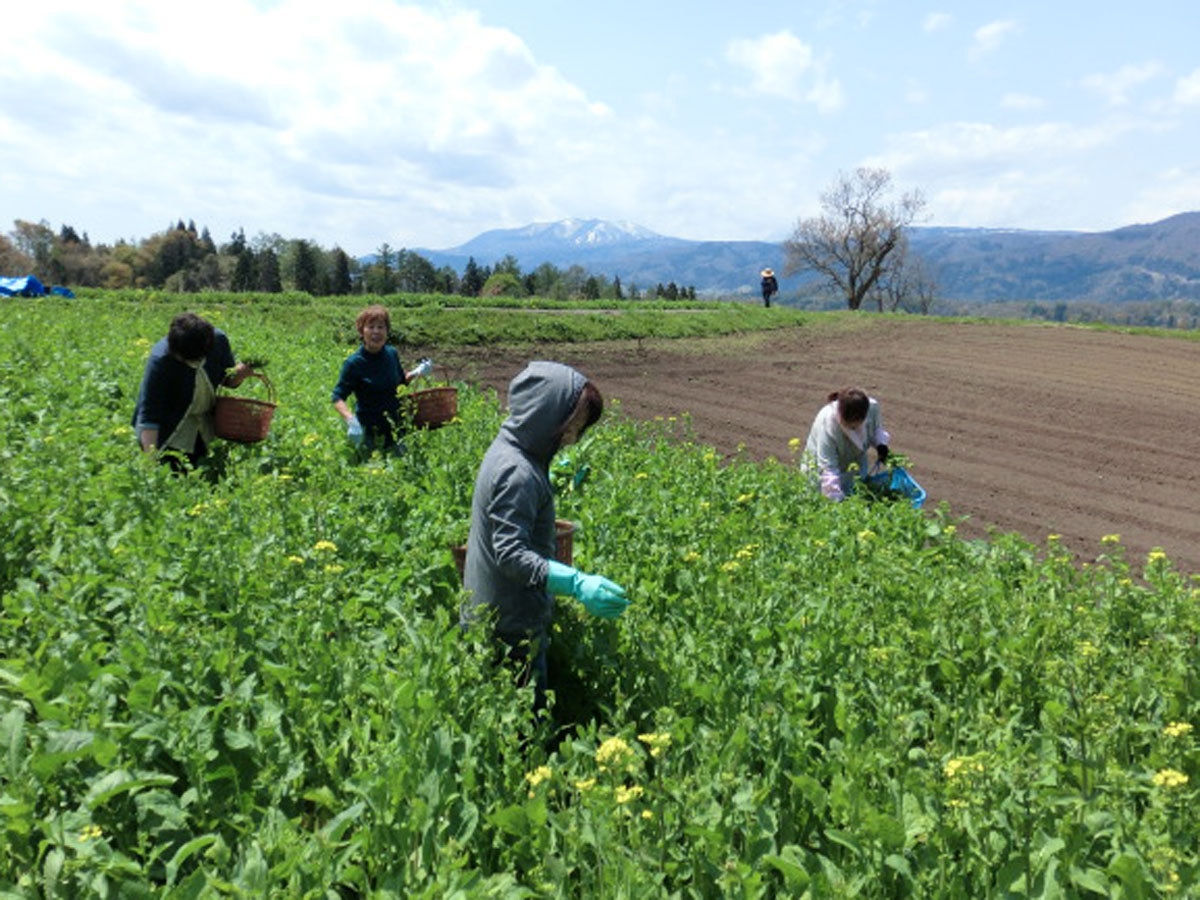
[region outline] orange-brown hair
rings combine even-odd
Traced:
[[[358,315],[355,321],[355,325],[356,329],[361,336],[367,324],[376,321],[382,320],[383,324],[390,334],[390,317],[387,308],[379,304],[373,304],[363,309]]]

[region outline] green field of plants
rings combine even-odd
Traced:
[[[504,414],[496,395],[459,382],[459,421],[409,436],[406,456],[355,463],[329,399],[360,302],[94,294],[80,299],[0,301],[0,897],[327,898],[826,898],[1193,897],[1200,876],[1200,591],[1160,553],[1130,559],[1114,534],[1098,562],[1077,567],[1052,535],[1039,547],[1014,536],[964,542],[947,512],[857,499],[835,506],[812,492],[793,462],[726,461],[692,439],[686,419],[636,423],[611,410],[581,453],[592,474],[580,490],[563,490],[558,515],[576,521],[575,563],[626,585],[633,605],[621,620],[601,622],[561,599],[551,652],[554,721],[532,722],[529,696],[493,667],[486,642],[457,628],[461,589],[448,547],[465,538],[473,475]],[[129,421],[146,353],[184,301],[228,332],[239,357],[263,357],[280,401],[268,440],[252,445],[220,444],[204,469],[180,478],[138,454]],[[804,318],[784,311],[725,308],[688,315],[649,307],[572,313],[455,310],[389,300],[406,339],[436,353],[438,342],[588,338],[800,326]]]

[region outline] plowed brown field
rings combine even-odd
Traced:
[[[1052,532],[1081,561],[1103,553],[1102,536],[1119,533],[1130,562],[1139,563],[1152,548],[1161,547],[1181,571],[1200,574],[1200,436],[1194,428],[1200,408],[1200,345],[1178,337],[1128,334],[1071,327],[864,318],[861,322],[815,325],[766,334],[723,339],[604,344],[539,346],[520,350],[455,351],[441,357],[454,374],[487,383],[504,398],[507,382],[529,358],[556,359],[576,366],[596,382],[607,400],[619,400],[624,413],[641,419],[689,413],[698,440],[732,456],[742,444],[748,457],[789,459],[788,440],[806,437],[809,425],[828,392],[855,383],[879,399],[894,450],[909,456],[912,472],[929,494],[929,507],[946,502],[966,537],[985,537],[992,531],[1017,532],[1040,546]]]

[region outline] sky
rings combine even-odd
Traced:
[[[485,231],[578,217],[633,223],[665,235],[700,240],[784,240],[802,218],[821,214],[821,195],[861,166],[888,170],[894,199],[918,190],[926,202],[919,225],[1103,232],[1200,208],[1200,5],[1191,0],[1098,5],[1093,1],[721,0],[453,0],[413,3],[382,0],[220,0],[184,4],[147,0],[43,0],[6,9],[7,50],[0,71],[0,233],[22,220],[70,226],[96,243],[135,242],[188,220],[222,242],[235,232],[306,239],[362,256],[380,247],[446,249]]]

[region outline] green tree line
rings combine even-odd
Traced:
[[[135,243],[121,240],[112,245],[92,243],[87,234],[65,224],[56,232],[47,222],[15,221],[13,231],[0,236],[0,275],[34,275],[45,283],[110,289],[149,288],[185,293],[207,290],[268,293],[298,291],[317,296],[362,294],[433,293],[473,296],[545,297],[553,299],[696,299],[695,286],[658,285],[643,292],[635,285],[623,285],[618,275],[610,279],[575,265],[563,269],[545,261],[526,273],[511,254],[492,266],[480,265],[470,257],[461,273],[448,266],[437,267],[420,253],[383,243],[366,265],[337,246],[327,249],[312,241],[262,233],[249,240],[241,227],[223,243],[216,243],[208,228],[182,221]]]

